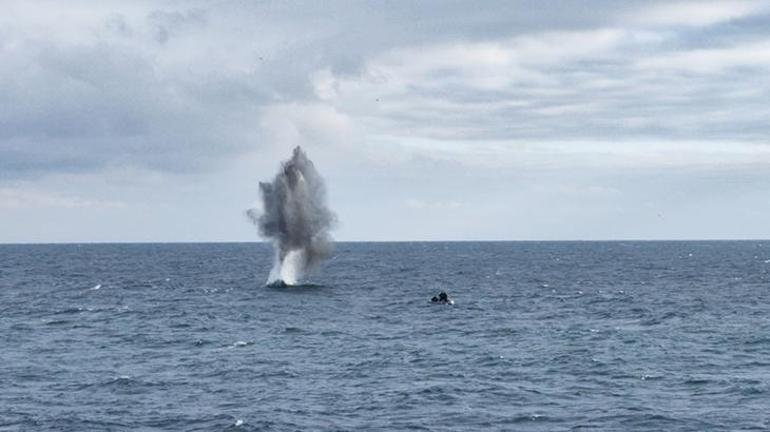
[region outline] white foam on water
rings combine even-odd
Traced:
[[[303,271],[306,266],[306,258],[304,249],[296,249],[288,252],[282,261],[276,258],[265,285],[277,285],[281,282],[286,285],[296,285],[303,275]]]
[[[280,274],[282,280],[288,285],[296,285],[299,279],[303,276],[302,271],[305,266],[305,253],[303,249],[289,251],[285,257],[281,265]]]
[[[281,273],[281,262],[278,256],[279,254],[278,248],[276,246],[275,251],[275,256],[274,263],[269,273],[266,283],[266,285],[274,285],[281,280],[280,271]]]

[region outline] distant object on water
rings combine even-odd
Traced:
[[[267,282],[265,286],[273,288],[284,288],[289,286],[291,286],[281,279],[277,279],[272,281]]]
[[[449,295],[445,292],[443,291],[438,294],[438,296],[431,297],[431,302],[433,303],[446,304],[453,305],[454,301],[447,296]]]

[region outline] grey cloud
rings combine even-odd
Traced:
[[[154,11],[149,14],[148,20],[153,28],[154,39],[160,44],[164,44],[172,37],[186,31],[191,31],[198,30],[207,24],[208,16],[205,10],[201,9],[195,9],[186,11]]]
[[[637,67],[637,59],[655,55],[656,41],[638,44],[623,43],[596,58],[566,59],[556,65],[525,65],[526,69],[546,79],[521,82],[512,73],[510,80],[488,89],[480,88],[468,80],[454,80],[451,76],[463,74],[467,64],[460,59],[446,72],[444,68],[423,73],[401,72],[386,64],[373,66],[399,75],[395,80],[406,80],[407,84],[401,88],[372,83],[369,89],[382,92],[378,108],[370,108],[380,116],[371,125],[381,130],[402,131],[404,136],[449,140],[521,139],[542,140],[588,139],[611,140],[634,138],[725,140],[764,140],[770,130],[770,110],[763,102],[770,87],[767,77],[770,61],[752,68],[734,68],[723,73],[703,74],[684,73],[666,65],[653,69]],[[505,65],[496,68],[505,81]],[[431,56],[431,47],[424,48],[424,56]],[[339,103],[345,107],[344,95]]]
[[[5,176],[30,172],[90,170],[109,165],[126,164],[173,171],[206,169],[220,160],[248,148],[249,124],[256,121],[259,107],[270,98],[248,71],[196,74],[194,70],[184,74],[158,66],[155,60],[158,54],[146,46],[96,38],[88,44],[66,44],[20,37],[13,48],[6,47],[0,73],[0,162]],[[128,26],[120,26],[125,37],[138,37]]]
[[[638,28],[610,41],[568,38],[601,29],[622,31],[627,14],[671,2],[560,1],[547,3],[530,0],[485,2],[471,8],[465,1],[389,2],[207,2],[146,4],[103,3],[95,13],[82,2],[84,24],[44,37],[7,17],[0,24],[0,161],[4,177],[62,171],[89,171],[119,164],[176,172],[206,170],[245,152],[264,148],[275,130],[265,131],[264,120],[289,105],[321,105],[357,126],[366,137],[389,136],[443,140],[533,140],[661,138],[761,140],[768,134],[767,67],[732,70],[721,75],[695,76],[673,70],[651,70],[638,67],[637,60],[719,44],[729,47],[747,38],[770,38],[761,25],[764,15],[748,15],[730,21],[696,27]],[[430,56],[437,46],[501,45],[518,40],[506,53],[517,60],[468,72],[476,59],[449,61],[415,73],[402,71],[403,88],[393,87],[393,67],[403,50],[413,50],[417,59]],[[362,94],[339,93],[329,98],[319,97],[313,77],[327,69],[336,81],[363,88]],[[372,80],[373,64],[389,56],[395,63],[382,65],[385,81]],[[553,45],[539,58],[543,43]],[[608,49],[590,44],[610,43]],[[325,136],[314,132],[306,137]]]

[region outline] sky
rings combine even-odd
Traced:
[[[258,241],[259,237],[244,212],[259,202],[259,181],[269,181],[296,145],[302,146],[326,180],[330,206],[340,219],[334,234],[338,240],[598,240],[621,239],[769,239],[770,225],[770,2],[749,0],[659,1],[302,1],[8,1],[0,0],[0,243]]]

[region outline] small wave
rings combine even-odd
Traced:
[[[748,397],[756,396],[765,394],[768,390],[767,386],[765,386],[760,383],[753,384],[744,384],[734,385],[730,387],[726,392],[732,394],[737,394]]]
[[[196,339],[193,344],[196,346],[201,346],[208,345],[212,342],[206,340],[200,339]]]
[[[326,330],[321,332],[320,331],[319,335],[325,337],[340,336],[346,336],[349,334],[344,332],[336,330]]]
[[[664,376],[662,375],[642,374],[640,378],[643,381],[647,381],[660,380],[664,378]]]
[[[155,384],[134,378],[129,375],[119,375],[112,378],[102,381],[82,384],[78,389],[80,390],[100,388],[114,388],[123,391],[127,390],[130,391],[155,385]]]
[[[53,313],[53,315],[62,315],[77,314],[82,312],[86,310],[85,308],[79,307],[69,307],[71,308],[67,308],[59,310]]]
[[[45,323],[45,325],[50,326],[55,326],[71,324],[73,322],[70,320],[53,320]]]
[[[770,337],[766,336],[760,336],[749,339],[744,343],[749,346],[760,345],[770,344]]]
[[[699,386],[711,384],[716,382],[715,380],[706,378],[689,378],[682,382],[686,385],[691,386]]]
[[[552,420],[551,418],[540,414],[530,414],[528,415],[520,415],[509,419],[504,423],[513,424],[517,424],[533,422],[548,422]]]

